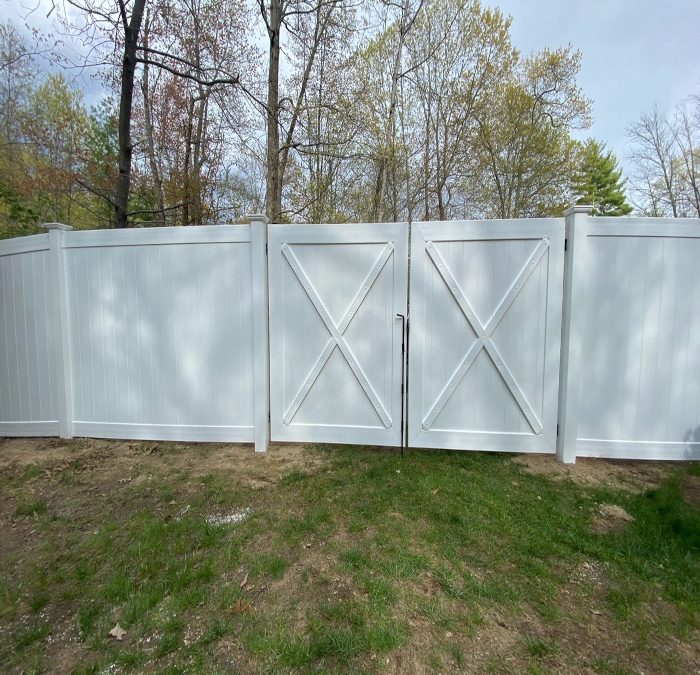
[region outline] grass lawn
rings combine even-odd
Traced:
[[[567,468],[550,458],[471,453],[398,451],[360,447],[282,446],[256,457],[251,449],[232,445],[0,439],[0,671],[5,672],[424,672],[700,672],[700,465],[588,460]],[[108,635],[116,623],[126,631],[121,641]]]

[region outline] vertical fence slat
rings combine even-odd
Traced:
[[[266,452],[269,446],[270,437],[269,370],[268,290],[267,267],[267,229],[268,219],[263,215],[255,214],[249,216],[251,231],[251,254],[254,351],[254,392],[255,452]]]
[[[54,320],[54,324],[58,333],[55,340],[56,358],[56,379],[59,426],[59,435],[63,438],[73,438],[73,415],[69,337],[66,276],[63,243],[64,232],[73,229],[69,226],[59,223],[48,223],[43,226],[49,231],[51,277],[52,281],[52,304]]]
[[[588,206],[574,206],[565,211],[567,249],[566,253],[564,279],[564,299],[563,303],[558,420],[557,455],[563,463],[575,463],[576,456],[582,352],[581,345],[586,311],[585,300],[585,276],[587,272],[588,224],[592,208]]]

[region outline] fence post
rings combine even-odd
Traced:
[[[267,226],[269,221],[265,215],[255,214],[246,217],[250,220],[251,234],[253,312],[255,396],[254,396],[255,452],[266,452],[269,446],[270,436],[269,369],[268,289],[267,266]]]
[[[587,247],[588,225],[592,206],[573,206],[565,211],[566,227],[566,249],[564,272],[564,282],[558,415],[557,457],[564,463],[574,463],[576,458],[581,367],[581,346],[586,305],[585,296],[585,276],[588,270],[587,257]]]
[[[52,281],[53,295],[52,307],[54,324],[57,334],[55,341],[55,350],[57,394],[59,421],[59,434],[61,438],[73,438],[73,416],[71,370],[68,324],[67,291],[63,247],[63,240],[64,232],[72,230],[71,226],[60,223],[46,223],[42,226],[47,230],[49,235],[50,271]]]

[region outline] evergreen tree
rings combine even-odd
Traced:
[[[622,171],[618,167],[617,160],[610,150],[606,152],[605,145],[590,138],[582,148],[579,164],[579,168],[574,177],[574,183],[573,187],[577,204],[584,204],[593,206],[593,216],[622,216],[629,215],[632,211],[632,207],[626,201],[624,186],[626,181],[622,179]]]

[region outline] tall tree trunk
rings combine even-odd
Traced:
[[[197,121],[197,128],[194,140],[193,175],[193,188],[192,192],[193,210],[193,222],[198,225],[203,225],[203,205],[204,201],[202,192],[203,188],[202,172],[205,160],[204,143],[207,129],[208,109],[208,99],[209,93],[201,85],[200,90],[199,111]]]
[[[400,76],[401,62],[405,36],[402,17],[399,27],[399,41],[392,71],[392,79],[389,110],[385,134],[381,148],[370,216],[371,222],[377,222],[380,216],[386,184],[386,178],[390,151],[393,147],[393,139],[392,134],[395,127],[394,120],[395,120],[398,94],[398,84]]]
[[[266,159],[267,163],[266,180],[266,214],[271,222],[278,222],[281,218],[281,195],[279,142],[279,75],[280,53],[280,35],[282,20],[282,0],[270,0],[268,25],[269,47],[267,111],[267,146]]]
[[[403,0],[401,8],[401,17],[398,23],[399,40],[392,70],[392,79],[389,110],[383,143],[380,153],[379,161],[370,215],[370,220],[377,221],[380,215],[386,186],[387,173],[389,168],[389,160],[394,161],[394,150],[399,81],[402,77],[401,68],[403,50],[406,38],[411,28],[417,19],[425,0],[420,1],[415,11],[411,14],[409,0]]]
[[[183,222],[182,224],[186,226],[190,224],[190,206],[192,202],[190,172],[192,149],[192,144],[193,124],[195,103],[196,99],[190,96],[190,102],[188,108],[187,126],[186,135],[183,176],[184,182],[183,186],[184,190],[183,209]]]
[[[144,109],[146,144],[147,154],[155,190],[156,203],[162,223],[165,224],[165,220],[163,186],[160,169],[156,158],[153,131],[153,121],[150,96],[149,67],[149,63],[144,63],[143,67],[142,90],[144,105]],[[146,17],[143,34],[143,43],[145,48],[148,48],[150,21],[149,12],[146,12]]]
[[[332,13],[332,6],[328,11],[326,15],[322,16],[323,3],[319,3],[316,10],[316,21],[313,40],[309,56],[304,69],[299,93],[285,138],[285,142],[280,152],[279,173],[279,182],[283,184],[289,154],[294,138],[294,134],[305,97],[311,73],[319,47]],[[280,201],[277,207],[281,213],[281,189],[277,195]]]
[[[208,97],[211,89],[206,87],[200,82],[198,86],[198,104],[197,126],[193,141],[194,145],[192,167],[193,180],[189,183],[191,187],[192,213],[192,222],[197,225],[202,225],[203,218],[202,172],[205,154],[204,149],[204,141],[206,134],[206,126],[208,111]],[[201,67],[201,42],[199,26],[199,22],[195,21],[194,37],[195,51],[194,62],[199,72]]]
[[[124,17],[124,52],[121,73],[121,85],[118,130],[118,167],[119,171],[115,196],[116,226],[120,228],[128,227],[128,202],[129,198],[133,148],[131,138],[131,118],[135,71],[137,63],[137,44],[147,0],[134,0],[131,17],[127,25]]]
[[[438,218],[441,222],[445,220],[445,207],[443,197],[443,176],[444,160],[442,152],[443,148],[440,137],[440,132],[441,120],[444,124],[444,118],[442,111],[441,99],[439,97],[437,111],[437,122],[434,129],[435,135],[435,190],[437,198],[438,214]]]

